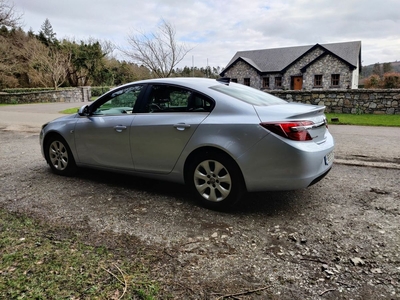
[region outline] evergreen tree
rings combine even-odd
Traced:
[[[49,20],[49,19],[46,18],[46,19],[43,24],[42,23],[41,29],[37,37],[39,40],[47,46],[56,45],[58,44],[58,42],[56,38],[56,33],[54,33],[53,28]]]
[[[393,70],[393,68],[390,62],[386,63],[383,63],[383,71],[384,75],[386,73],[392,72]]]
[[[381,77],[382,76],[382,72],[380,63],[375,63],[372,71],[372,74],[377,75]]]

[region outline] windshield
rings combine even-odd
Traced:
[[[286,101],[274,96],[267,93],[244,85],[230,82],[229,85],[221,84],[211,87],[210,88],[217,91],[253,105],[262,106],[266,106],[276,104],[280,104],[287,103]]]

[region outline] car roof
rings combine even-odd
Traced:
[[[144,84],[173,84],[180,85],[188,87],[195,89],[203,90],[216,85],[225,83],[218,81],[215,79],[204,78],[194,77],[169,77],[167,78],[163,78],[149,79],[137,81],[126,84],[126,85],[143,83]]]

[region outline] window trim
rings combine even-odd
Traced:
[[[135,102],[130,111],[130,113],[136,113],[135,108],[136,106],[140,106],[142,102],[142,99],[147,89],[147,84],[139,84],[135,83],[127,86],[121,86],[111,90],[106,93],[102,95],[96,100],[88,106],[87,114],[91,116],[104,116],[104,114],[97,114],[96,111],[102,106],[106,103],[116,98],[137,88],[140,88],[140,91],[136,98]],[[117,111],[115,115],[121,115]],[[118,109],[118,106],[114,107]],[[114,115],[113,113],[109,115]]]
[[[147,93],[143,97],[143,101],[149,108],[148,110],[144,111],[144,113],[161,113],[165,114],[170,113],[188,113],[192,114],[197,112],[198,113],[210,113],[214,109],[215,105],[215,100],[209,96],[198,91],[185,86],[175,84],[159,83],[152,83],[148,85],[148,89]],[[155,111],[150,110],[150,105],[154,102],[148,102],[152,98],[151,95],[155,86],[173,89],[171,91],[177,90],[181,90],[186,91],[191,93],[187,99],[187,105],[185,106],[175,107],[173,106],[162,109]],[[205,102],[209,103],[209,105],[204,105],[205,110],[191,110],[189,103],[196,97],[200,97]]]
[[[331,74],[331,87],[339,87],[340,85],[340,74],[336,73],[335,74]],[[337,81],[337,84],[334,83]],[[337,77],[337,78],[334,77],[338,76]]]
[[[312,85],[316,88],[322,88],[323,86],[323,75],[321,74],[315,74],[314,77],[314,85]],[[316,82],[320,81],[319,84]]]
[[[284,88],[283,87],[282,82],[283,84],[283,77],[281,76],[275,76],[275,88],[280,89]]]
[[[270,78],[268,77],[263,77],[262,86],[263,88],[268,89],[270,88]],[[267,83],[269,84],[266,84]]]

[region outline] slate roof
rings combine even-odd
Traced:
[[[309,51],[316,47],[321,47],[344,61],[352,67],[357,68],[357,61],[361,59],[361,41],[354,41],[352,42],[348,42],[302,46],[279,48],[256,50],[238,51],[230,61],[222,73],[225,73],[237,60],[241,59],[243,60],[260,72],[266,73],[281,72]]]

